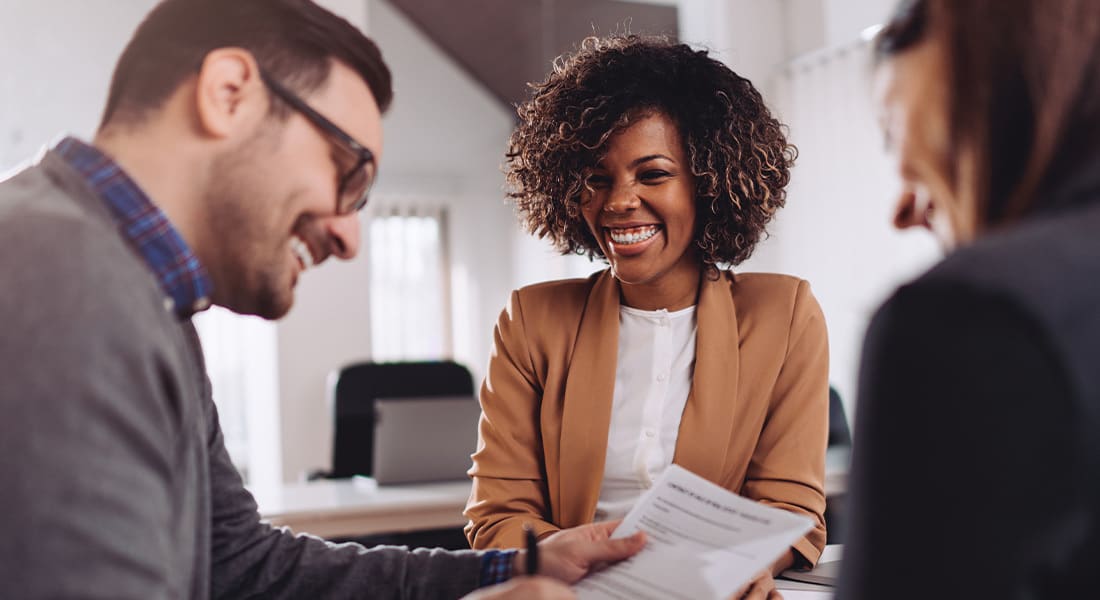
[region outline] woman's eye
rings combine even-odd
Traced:
[[[639,180],[645,183],[656,183],[670,176],[669,172],[661,170],[647,170],[640,175]]]

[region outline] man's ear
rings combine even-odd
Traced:
[[[205,56],[197,78],[195,93],[197,123],[203,134],[217,138],[232,137],[243,128],[250,129],[256,121],[262,120],[268,111],[270,100],[260,76],[259,68],[251,53],[241,48],[230,47],[213,50]]]

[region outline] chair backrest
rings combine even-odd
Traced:
[[[838,392],[830,385],[829,392],[829,428],[828,447],[838,446],[851,445],[851,434],[844,407]]]
[[[472,395],[474,387],[471,375],[467,368],[450,360],[421,362],[360,363],[345,367],[338,372],[333,392],[334,436],[331,477],[338,478],[372,474],[375,421],[375,398],[388,398],[463,395]]]

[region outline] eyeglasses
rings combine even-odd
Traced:
[[[358,158],[354,167],[341,177],[338,188],[337,205],[337,214],[346,215],[359,211],[366,205],[369,192],[375,180],[377,168],[374,154],[367,148],[358,142],[342,129],[315,110],[299,97],[281,84],[264,71],[260,70],[261,79],[273,93],[301,114],[326,134],[337,141],[347,151]]]

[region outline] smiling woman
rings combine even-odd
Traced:
[[[772,274],[736,274],[722,267],[747,259],[782,204],[795,151],[752,84],[703,52],[659,39],[619,36],[585,40],[576,54],[559,59],[552,74],[519,109],[520,124],[512,136],[507,161],[511,195],[528,230],[551,241],[559,251],[603,258],[610,268],[587,279],[544,283],[517,290],[500,318],[481,399],[483,411],[473,469],[474,490],[467,508],[469,539],[475,548],[514,546],[522,542],[523,524],[530,523],[541,536],[577,524],[621,517],[670,463],[679,464],[744,496],[812,517],[817,526],[774,566],[815,563],[825,542],[823,476],[827,429],[827,345],[824,318],[805,281]],[[766,595],[773,586],[769,572],[756,581],[757,592]]]

